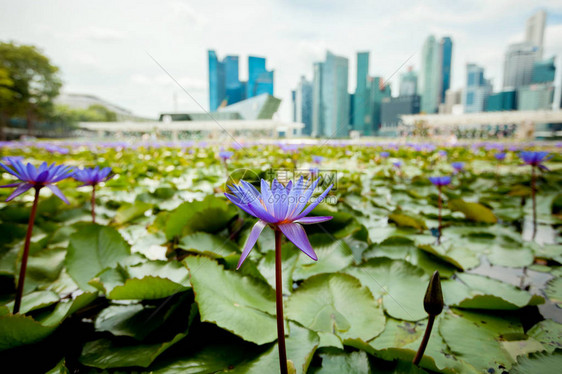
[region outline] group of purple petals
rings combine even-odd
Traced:
[[[242,181],[237,185],[228,185],[232,193],[224,193],[231,202],[250,215],[259,219],[253,227],[247,240],[237,266],[239,268],[251,251],[264,228],[268,225],[274,229],[279,230],[297,247],[312,259],[317,260],[316,255],[301,224],[311,224],[323,222],[330,220],[330,216],[305,217],[326,197],[333,185],[331,185],[307,207],[307,205],[319,183],[320,179],[316,180],[307,187],[308,182],[301,177],[295,184],[290,180],[286,186],[274,179],[270,186],[265,180],[261,179],[261,192],[248,182]]]
[[[551,157],[547,157],[549,152],[541,151],[522,151],[518,154],[524,163],[523,165],[530,165],[534,167],[538,167],[546,171],[549,171],[549,169],[541,163],[548,161]],[[429,178],[430,182],[436,186],[441,187],[447,185],[451,183],[451,176],[433,176]],[[454,162],[451,164],[457,173],[463,171],[465,163],[461,162]],[[507,155],[502,152],[494,154],[495,158],[499,161],[503,161]]]
[[[10,174],[19,179],[19,182],[1,186],[0,188],[4,188],[17,187],[5,201],[9,201],[33,188],[38,190],[44,187],[48,188],[58,197],[63,201],[69,205],[68,201],[61,191],[55,184],[67,178],[71,177],[78,181],[82,182],[84,186],[94,186],[111,178],[110,173],[112,169],[108,167],[101,169],[97,166],[94,168],[86,168],[79,170],[73,172],[72,167],[53,163],[49,165],[44,161],[38,168],[29,163],[24,164],[21,158],[17,157],[4,157],[3,162],[0,162],[0,166]]]

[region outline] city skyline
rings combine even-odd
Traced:
[[[259,55],[268,58],[268,69],[275,70],[275,95],[283,99],[279,118],[291,120],[291,93],[302,75],[312,81],[312,63],[323,59],[327,49],[349,60],[349,93],[355,92],[356,63],[355,54],[358,50],[371,52],[369,75],[387,78],[411,56],[410,60],[391,80],[393,92],[398,92],[399,75],[411,64],[419,71],[421,47],[427,35],[450,36],[454,44],[451,89],[463,88],[466,63],[472,62],[485,67],[487,77],[493,79],[495,92],[501,87],[504,55],[508,45],[525,39],[525,21],[541,7],[547,12],[543,58],[562,54],[562,5],[550,1],[524,2],[501,1],[490,4],[483,2],[452,4],[441,2],[393,4],[332,1],[306,4],[273,1],[253,2],[253,13],[248,15],[242,8],[216,2],[196,2],[165,1],[157,6],[124,1],[116,4],[110,2],[93,5],[64,1],[28,2],[13,3],[2,0],[5,11],[0,17],[0,40],[37,45],[61,69],[65,92],[93,94],[131,110],[136,114],[153,117],[174,107],[174,93],[178,98],[178,111],[200,110],[146,54],[150,53],[208,110],[208,84],[206,51],[213,48],[223,56],[231,54],[240,56]],[[240,61],[240,80],[247,79],[245,61]]]

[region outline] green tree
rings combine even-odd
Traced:
[[[99,104],[95,104],[88,107],[87,109],[73,108],[63,105],[56,105],[53,113],[50,117],[51,122],[70,126],[74,126],[80,122],[113,122],[117,120],[117,116],[116,113]]]
[[[51,64],[48,58],[41,53],[35,46],[27,45],[18,45],[11,42],[7,43],[1,42],[0,47],[0,73],[0,82],[4,73],[5,84],[0,83],[2,99],[0,103],[0,136],[3,136],[3,128],[10,117],[19,116],[26,118],[28,131],[32,132],[34,121],[47,118],[52,114],[54,109],[53,100],[59,93],[62,83],[58,75],[59,68]],[[5,94],[8,90],[12,94]]]

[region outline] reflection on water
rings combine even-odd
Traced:
[[[551,225],[540,224],[540,222],[537,222],[537,233],[534,241],[541,245],[556,244],[556,232]],[[523,240],[528,241],[532,241],[533,227],[533,221],[532,216],[525,216],[522,231],[522,236]]]
[[[552,274],[543,272],[536,271],[525,268],[514,268],[491,265],[485,256],[481,256],[480,265],[476,268],[466,271],[470,273],[482,275],[505,282],[526,290],[533,294],[539,295],[545,298],[545,303],[537,306],[540,314],[546,319],[551,319],[562,324],[562,309],[548,299],[545,294],[544,290],[548,281],[555,277]]]

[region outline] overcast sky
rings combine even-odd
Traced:
[[[221,58],[228,54],[240,55],[240,79],[247,79],[247,55],[267,56],[268,69],[275,69],[275,96],[283,98],[279,117],[284,120],[291,119],[290,94],[302,74],[311,80],[313,62],[323,60],[327,49],[348,58],[350,63],[349,91],[355,91],[356,51],[371,51],[370,74],[388,78],[411,56],[403,71],[410,65],[419,68],[421,48],[426,37],[432,33],[438,38],[448,35],[453,39],[453,88],[463,87],[466,62],[482,64],[498,89],[502,79],[503,56],[509,43],[522,40],[526,19],[540,8],[548,12],[545,36],[545,57],[562,55],[562,1],[522,0],[414,1],[325,0],[189,1],[171,0],[149,1],[62,1],[0,0],[0,40],[37,45],[61,70],[65,92],[92,94],[133,111],[137,114],[154,118],[161,112],[174,110],[174,94],[180,111],[201,111],[198,105],[184,93],[148,56],[147,51],[174,76],[206,110],[209,106],[208,89],[207,49],[215,49]],[[394,89],[399,77],[399,72],[391,80]]]

